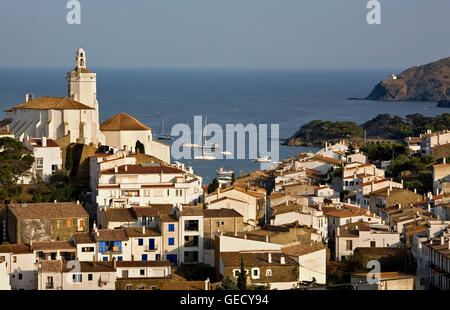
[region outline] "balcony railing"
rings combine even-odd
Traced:
[[[152,248],[148,246],[145,246],[144,249],[145,252],[149,252],[158,251],[158,246],[155,246]]]

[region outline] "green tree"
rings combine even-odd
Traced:
[[[16,184],[20,176],[25,172],[31,169],[34,162],[33,156],[29,154],[24,154],[25,149],[23,143],[12,138],[6,137],[0,139],[0,149],[4,150],[0,154],[0,199],[4,200],[8,199],[12,199],[20,195],[22,191],[22,186]]]
[[[247,277],[246,272],[244,267],[244,263],[242,258],[241,257],[241,262],[239,276],[237,282],[237,286],[239,289],[240,290],[245,290],[247,289],[247,285],[246,278]]]
[[[227,276],[222,280],[221,285],[216,288],[218,290],[236,290],[238,289],[236,284],[231,278]]]
[[[210,184],[208,186],[208,194],[213,192],[217,190],[218,189],[220,185],[219,182],[217,178],[214,178]]]
[[[145,147],[143,143],[142,143],[138,140],[137,140],[135,145],[136,153],[139,149],[139,153],[141,154],[145,154]]]
[[[65,167],[66,171],[71,172],[73,167],[73,154],[72,149],[70,145],[68,145],[66,149],[66,156]]]

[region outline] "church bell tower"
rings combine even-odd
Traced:
[[[67,97],[72,99],[92,108],[94,109],[90,113],[90,119],[85,121],[86,123],[86,127],[80,135],[88,138],[84,141],[88,143],[92,142],[96,144],[99,142],[104,143],[104,136],[100,130],[99,121],[99,107],[96,94],[97,94],[96,81],[96,73],[92,73],[87,67],[86,53],[83,48],[79,48],[76,53],[75,66],[73,70],[67,73]]]

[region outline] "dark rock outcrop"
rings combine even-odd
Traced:
[[[384,80],[377,85],[366,99],[371,100],[398,101],[429,101],[434,102],[450,100],[450,57],[425,65],[408,69],[397,76],[397,79],[389,78]]]

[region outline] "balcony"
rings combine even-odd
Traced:
[[[144,247],[144,252],[151,252],[158,251],[158,247],[157,245],[152,248],[151,249],[148,245]]]

